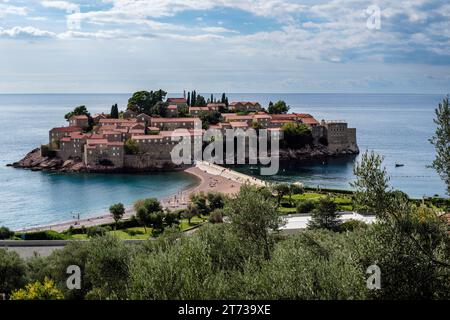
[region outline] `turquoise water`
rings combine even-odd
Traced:
[[[108,112],[112,103],[118,103],[123,109],[130,94],[74,94],[68,95],[0,95],[0,146],[0,224],[15,228],[58,222],[72,219],[74,214],[79,213],[84,217],[104,213],[111,204],[119,201],[128,204],[142,197],[164,197],[192,185],[195,181],[191,176],[179,173],[170,173],[146,175],[76,175],[43,173],[10,168],[4,165],[22,158],[28,151],[48,141],[48,129],[64,124],[63,115],[77,105],[85,104],[92,113]],[[292,106],[292,111],[312,113],[317,119],[343,119],[348,121],[350,126],[357,128],[358,142],[361,150],[370,149],[386,156],[385,162],[394,186],[415,197],[438,194],[444,196],[444,185],[435,172],[427,167],[434,159],[434,149],[427,141],[434,133],[433,110],[444,95],[388,95],[334,94],[229,94],[230,100],[260,101],[264,106],[271,100],[283,99]],[[355,157],[318,161],[284,163],[279,174],[269,178],[278,181],[301,181],[308,185],[335,188],[348,188],[352,178],[352,168]],[[395,163],[404,163],[405,167],[395,168]]]
[[[28,151],[48,141],[48,128],[64,124],[63,116],[72,106],[86,103],[93,112],[109,110],[110,101],[123,102],[107,96],[94,96],[28,95],[16,96],[0,95],[0,111],[2,115],[0,119],[1,144],[0,155],[0,224],[13,228],[20,228],[70,220],[79,213],[82,218],[106,213],[110,205],[119,202],[129,205],[139,198],[154,197],[161,198],[175,193],[192,185],[197,181],[191,175],[180,173],[165,173],[134,175],[112,174],[64,174],[37,172],[6,167],[6,164],[21,159]]]

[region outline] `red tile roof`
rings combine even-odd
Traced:
[[[152,118],[152,122],[161,122],[170,123],[187,122],[192,122],[199,121],[199,119],[197,118]]]
[[[51,131],[66,132],[74,132],[78,131],[81,132],[81,128],[79,127],[73,126],[71,127],[56,127],[52,129],[51,130]]]
[[[230,122],[230,125],[233,127],[248,127],[248,123],[246,122]]]
[[[168,98],[167,101],[169,103],[187,103],[187,100],[184,98]]]
[[[84,120],[88,120],[88,117],[85,115],[74,115],[69,118],[69,119]]]

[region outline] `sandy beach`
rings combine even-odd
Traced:
[[[159,199],[164,208],[175,210],[184,208],[188,205],[189,197],[192,193],[205,192],[218,192],[230,195],[238,192],[242,183],[248,183],[262,186],[267,184],[260,180],[217,165],[211,164],[207,162],[199,162],[195,165],[183,171],[195,176],[198,180],[198,184],[195,186],[165,198]],[[105,213],[96,217],[74,220],[58,223],[15,230],[21,232],[34,232],[48,230],[60,232],[68,230],[71,226],[75,228],[88,227],[105,224],[113,223],[114,221],[109,213]],[[135,214],[134,207],[127,207],[123,219],[129,219]]]

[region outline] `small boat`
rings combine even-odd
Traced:
[[[395,167],[402,167],[405,165],[403,164],[397,163],[396,162]]]

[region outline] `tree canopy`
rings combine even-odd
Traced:
[[[284,138],[282,142],[285,147],[294,149],[298,148],[302,148],[308,145],[312,145],[313,140],[311,130],[309,127],[304,124],[300,123],[291,122],[283,125],[282,127],[284,134]]]
[[[90,117],[90,114],[87,109],[86,106],[82,105],[74,108],[74,110],[70,112],[65,115],[65,119],[67,120],[71,117],[75,115],[85,115],[89,117]]]
[[[128,103],[127,109],[133,111],[137,113],[144,113],[150,115],[156,111],[154,110],[161,110],[158,108],[151,110],[158,102],[163,102],[167,94],[168,93],[160,89],[156,91],[140,91],[136,92],[129,98]]]
[[[447,194],[450,195],[450,116],[449,97],[447,96],[439,105],[435,111],[436,117],[434,120],[435,124],[437,125],[435,134],[430,141],[434,146],[436,150],[436,157],[432,164],[433,168],[437,171],[439,175],[446,184],[447,188]]]
[[[271,101],[269,104],[268,109],[268,113],[271,114],[284,114],[288,112],[290,108],[291,107],[287,105],[285,101],[280,100],[274,104]]]

